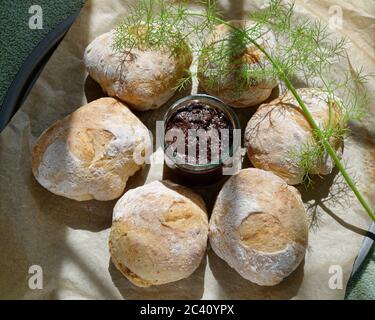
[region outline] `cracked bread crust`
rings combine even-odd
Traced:
[[[151,142],[148,130],[138,118],[121,102],[112,98],[101,98],[81,107],[63,119],[55,123],[41,134],[32,150],[32,171],[37,181],[45,188],[54,193],[74,200],[81,201],[94,199],[104,201],[111,200],[119,197],[123,192],[129,177],[141,169],[143,164],[137,160],[137,155],[147,155],[151,148]]]
[[[117,203],[114,209],[112,226],[109,239],[109,247],[112,259],[115,265],[133,284],[143,287],[158,285],[180,280],[189,276],[198,268],[205,253],[208,234],[208,221],[203,200],[189,189],[167,182],[156,181],[128,191]]]
[[[216,254],[224,260],[244,278],[259,285],[266,286],[276,285],[296,269],[304,257],[308,239],[308,228],[305,209],[298,191],[273,173],[258,169],[251,168],[242,170],[236,175],[231,177],[225,184],[219,194],[214,207],[209,226],[209,238],[211,246]]]
[[[125,102],[133,109],[139,111],[144,111],[158,108],[168,101],[175,94],[175,88],[179,79],[183,77],[192,62],[192,56],[190,51],[185,52],[177,57],[173,57],[170,52],[153,50],[149,49],[141,50],[134,47],[131,51],[115,52],[112,48],[114,32],[113,30],[99,36],[90,43],[87,47],[84,54],[84,61],[87,71],[94,80],[99,83],[102,88],[109,96],[116,97]]]
[[[288,184],[295,185],[301,183],[305,173],[303,168],[299,167],[298,160],[293,154],[298,154],[299,150],[314,141],[313,130],[294,97],[289,91],[280,97],[268,103],[261,105],[248,122],[244,136],[247,149],[247,154],[251,162],[255,167],[266,170],[271,171],[285,180]],[[328,95],[320,90],[312,88],[305,88],[297,90],[320,128],[326,128],[329,121],[330,114],[332,123],[338,122],[340,118],[340,108],[336,106],[335,101],[340,101],[336,97],[332,104],[332,112],[330,113]],[[315,163],[310,174],[326,175],[331,173],[334,167],[334,163],[327,152],[319,163]],[[341,157],[342,151],[342,140],[332,138],[330,142],[339,157]]]

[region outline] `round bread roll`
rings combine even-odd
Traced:
[[[209,237],[210,243],[215,253],[224,260],[244,278],[261,286],[271,286],[279,283],[296,269],[304,257],[308,239],[308,228],[305,210],[299,192],[293,187],[286,184],[284,180],[269,172],[253,168],[242,170],[227,181],[220,192],[215,203],[209,226]]]
[[[142,111],[158,108],[170,99],[174,94],[178,80],[182,78],[192,62],[192,57],[191,52],[187,50],[177,58],[171,55],[167,50],[159,51],[149,49],[141,50],[133,47],[130,51],[115,53],[112,47],[113,43],[114,30],[101,35],[92,41],[87,47],[84,54],[84,63],[89,74],[93,79],[99,83],[102,88],[109,96],[116,97],[125,102],[134,110]]]
[[[112,226],[109,239],[109,247],[112,259],[118,270],[135,285],[142,287],[158,285],[180,280],[189,276],[198,268],[205,253],[208,233],[208,224],[205,206],[201,198],[188,189],[168,182],[156,181],[126,192],[117,203],[114,209]]]
[[[294,185],[302,182],[305,173],[303,168],[298,165],[298,152],[314,141],[312,128],[309,123],[291,92],[288,92],[269,103],[261,105],[249,121],[245,131],[245,144],[247,148],[247,153],[250,160],[255,167],[271,171],[286,180],[288,184]],[[311,88],[297,89],[299,94],[307,106],[318,125],[322,128],[326,127],[329,121],[330,113],[329,101],[327,93]],[[334,167],[334,163],[327,153],[325,154],[322,161],[314,164],[310,174],[328,175]],[[331,119],[332,123],[338,123],[340,116],[340,112],[337,104],[333,102],[332,106]],[[336,151],[339,157],[341,157],[342,149],[342,141],[339,139],[331,139],[330,143]],[[340,101],[336,97],[335,101]]]
[[[32,171],[37,181],[44,187],[55,194],[79,201],[95,199],[104,201],[118,198],[123,192],[128,178],[141,168],[144,156],[148,154],[151,148],[151,140],[148,130],[136,116],[121,102],[112,98],[101,98],[81,107],[43,132],[37,141],[32,153]]]
[[[260,70],[272,66],[263,53],[252,44],[236,34],[229,26],[220,23],[206,41],[205,48],[199,59],[198,72],[198,76],[200,84],[205,91],[210,94],[218,97],[231,106],[237,108],[244,108],[258,105],[270,96],[273,88],[277,86],[277,82],[273,79],[269,79],[248,81],[241,76],[241,71],[246,70]],[[268,30],[260,30],[260,35],[256,41],[266,49],[271,52],[276,48],[276,39],[272,31]],[[233,20],[228,22],[234,26],[245,30],[253,26],[255,22],[243,20]]]

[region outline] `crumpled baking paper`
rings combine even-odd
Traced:
[[[336,170],[323,180],[316,179],[315,188],[307,190],[300,188],[308,212],[311,225],[309,236],[309,247],[304,261],[293,274],[276,287],[260,287],[242,278],[209,248],[201,266],[188,279],[165,285],[138,289],[119,273],[110,261],[107,243],[114,201],[104,202],[93,201],[77,202],[52,194],[38,185],[31,173],[31,150],[34,142],[44,129],[89,101],[103,96],[99,86],[87,76],[82,60],[84,49],[95,37],[113,28],[125,14],[129,1],[113,0],[92,0],[86,4],[77,20],[48,63],[23,106],[0,136],[0,298],[31,299],[256,299],[342,299],[352,266],[370,221]],[[298,13],[326,20],[337,34],[345,35],[350,41],[348,56],[353,66],[363,65],[366,72],[374,72],[374,54],[375,4],[371,1],[299,0],[296,8]],[[352,136],[345,141],[344,162],[372,206],[375,207],[375,106],[371,102],[368,115],[362,123],[351,124]],[[227,19],[239,19],[244,17],[244,13],[263,6],[268,1],[220,0],[219,4]],[[173,178],[167,170],[159,165],[147,166],[129,181],[127,190],[156,179]],[[172,98],[170,102],[158,110],[137,114],[151,130],[155,130],[155,121],[161,119],[168,106],[179,97],[200,89],[194,80],[192,86]],[[210,211],[220,186],[195,188],[204,198]],[[248,109],[238,111],[243,127],[254,111]],[[34,278],[35,270],[42,271],[42,289],[35,288]],[[375,83],[370,81],[367,86],[370,93],[375,92]],[[244,158],[243,167],[250,166],[249,161]]]

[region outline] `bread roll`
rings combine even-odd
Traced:
[[[299,167],[298,158],[298,152],[314,141],[313,132],[311,127],[294,97],[289,91],[287,93],[269,103],[260,106],[257,111],[249,121],[245,131],[245,144],[247,148],[247,153],[250,160],[255,167],[271,171],[286,180],[288,184],[294,185],[301,183],[305,173],[303,168]],[[316,89],[308,88],[298,90],[299,94],[307,106],[318,125],[322,128],[327,127],[329,119],[329,100],[327,94]],[[334,163],[329,156],[325,154],[322,161],[314,164],[310,174],[315,174],[326,175],[332,172]],[[335,102],[332,105],[331,119],[333,124],[340,119],[340,111]],[[338,155],[341,156],[342,140],[331,139],[331,143]]]
[[[156,181],[126,192],[117,203],[114,209],[112,226],[109,239],[109,247],[112,259],[116,267],[134,284],[141,287],[164,284],[186,278],[198,268],[205,253],[208,233],[208,222],[203,201],[189,189],[166,182]]]
[[[37,141],[32,153],[32,171],[37,181],[44,187],[55,194],[79,201],[94,199],[105,201],[117,198],[123,193],[128,178],[142,167],[142,157],[149,152],[151,145],[150,136],[147,129],[142,123],[124,104],[113,98],[102,98],[81,107],[43,132]]]
[[[273,88],[277,86],[277,82],[273,79],[255,80],[248,82],[241,75],[241,70],[245,69],[250,70],[259,70],[272,66],[262,53],[255,46],[245,39],[237,36],[229,26],[220,23],[215,29],[206,42],[205,48],[199,59],[198,76],[201,85],[206,92],[212,95],[217,96],[225,102],[235,108],[243,108],[258,105],[269,97]],[[268,30],[261,30],[262,35],[256,41],[266,49],[271,52],[276,48],[276,40],[272,31]],[[235,27],[243,29],[249,28],[253,26],[255,22],[242,20],[228,21]]]
[[[269,172],[253,168],[241,170],[237,175],[232,176],[224,185],[218,196],[214,207],[209,226],[209,237],[210,243],[215,253],[224,260],[244,278],[259,285],[268,286],[276,285],[295,270],[304,257],[308,239],[308,229],[305,211],[300,195],[295,188],[286,184],[284,180]]]
[[[133,47],[130,52],[115,53],[112,47],[113,43],[114,30],[101,35],[92,41],[85,50],[84,57],[84,62],[90,76],[99,83],[102,88],[109,96],[116,97],[128,104],[132,109],[142,111],[158,108],[166,102],[174,95],[176,86],[179,80],[184,74],[191,64],[192,57],[190,52],[186,52],[175,58],[167,51],[158,51],[149,49],[141,50]]]

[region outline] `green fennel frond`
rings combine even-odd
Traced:
[[[162,0],[141,0],[129,8],[130,14],[126,16],[123,20],[115,29],[113,45],[113,49],[118,52],[128,51],[134,48],[142,49],[149,48],[153,48],[159,50],[170,50],[177,55],[183,50],[187,50],[186,36],[184,29],[189,22],[187,19],[187,9],[183,2],[173,6]]]
[[[141,0],[129,10],[129,14],[115,30],[113,49],[118,52],[127,52],[135,48],[141,49],[150,48],[170,51],[173,55],[178,56],[186,50],[191,50],[199,57],[197,74],[204,74],[208,85],[219,89],[229,81],[238,95],[253,85],[263,82],[283,82],[293,95],[313,130],[313,139],[297,150],[291,150],[291,158],[305,173],[305,183],[310,184],[309,175],[314,173],[315,166],[330,156],[345,180],[371,218],[375,221],[375,215],[349,175],[336,152],[334,144],[343,140],[349,132],[348,122],[361,119],[366,113],[366,106],[369,100],[363,85],[369,79],[363,70],[354,70],[346,58],[346,40],[341,38],[337,39],[330,33],[328,26],[319,20],[294,16],[294,3],[285,3],[281,0],[271,0],[265,9],[249,13],[248,18],[252,23],[243,27],[234,26],[223,19],[218,11],[214,0],[198,1],[205,4],[205,12],[193,12],[189,10],[186,1]],[[325,93],[330,113],[329,121],[322,127],[317,124],[305,103],[296,90],[297,86],[316,87]],[[229,36],[208,45],[206,41],[209,34],[213,32],[218,24],[222,24],[230,28]],[[336,74],[335,64],[349,63],[348,73],[344,76],[336,79],[331,76]],[[186,70],[186,76],[179,80],[175,89],[183,89],[194,75],[192,71]],[[262,40],[271,30],[276,40],[275,48],[270,48]],[[244,51],[250,62],[243,61]],[[256,59],[260,53],[265,59]]]

